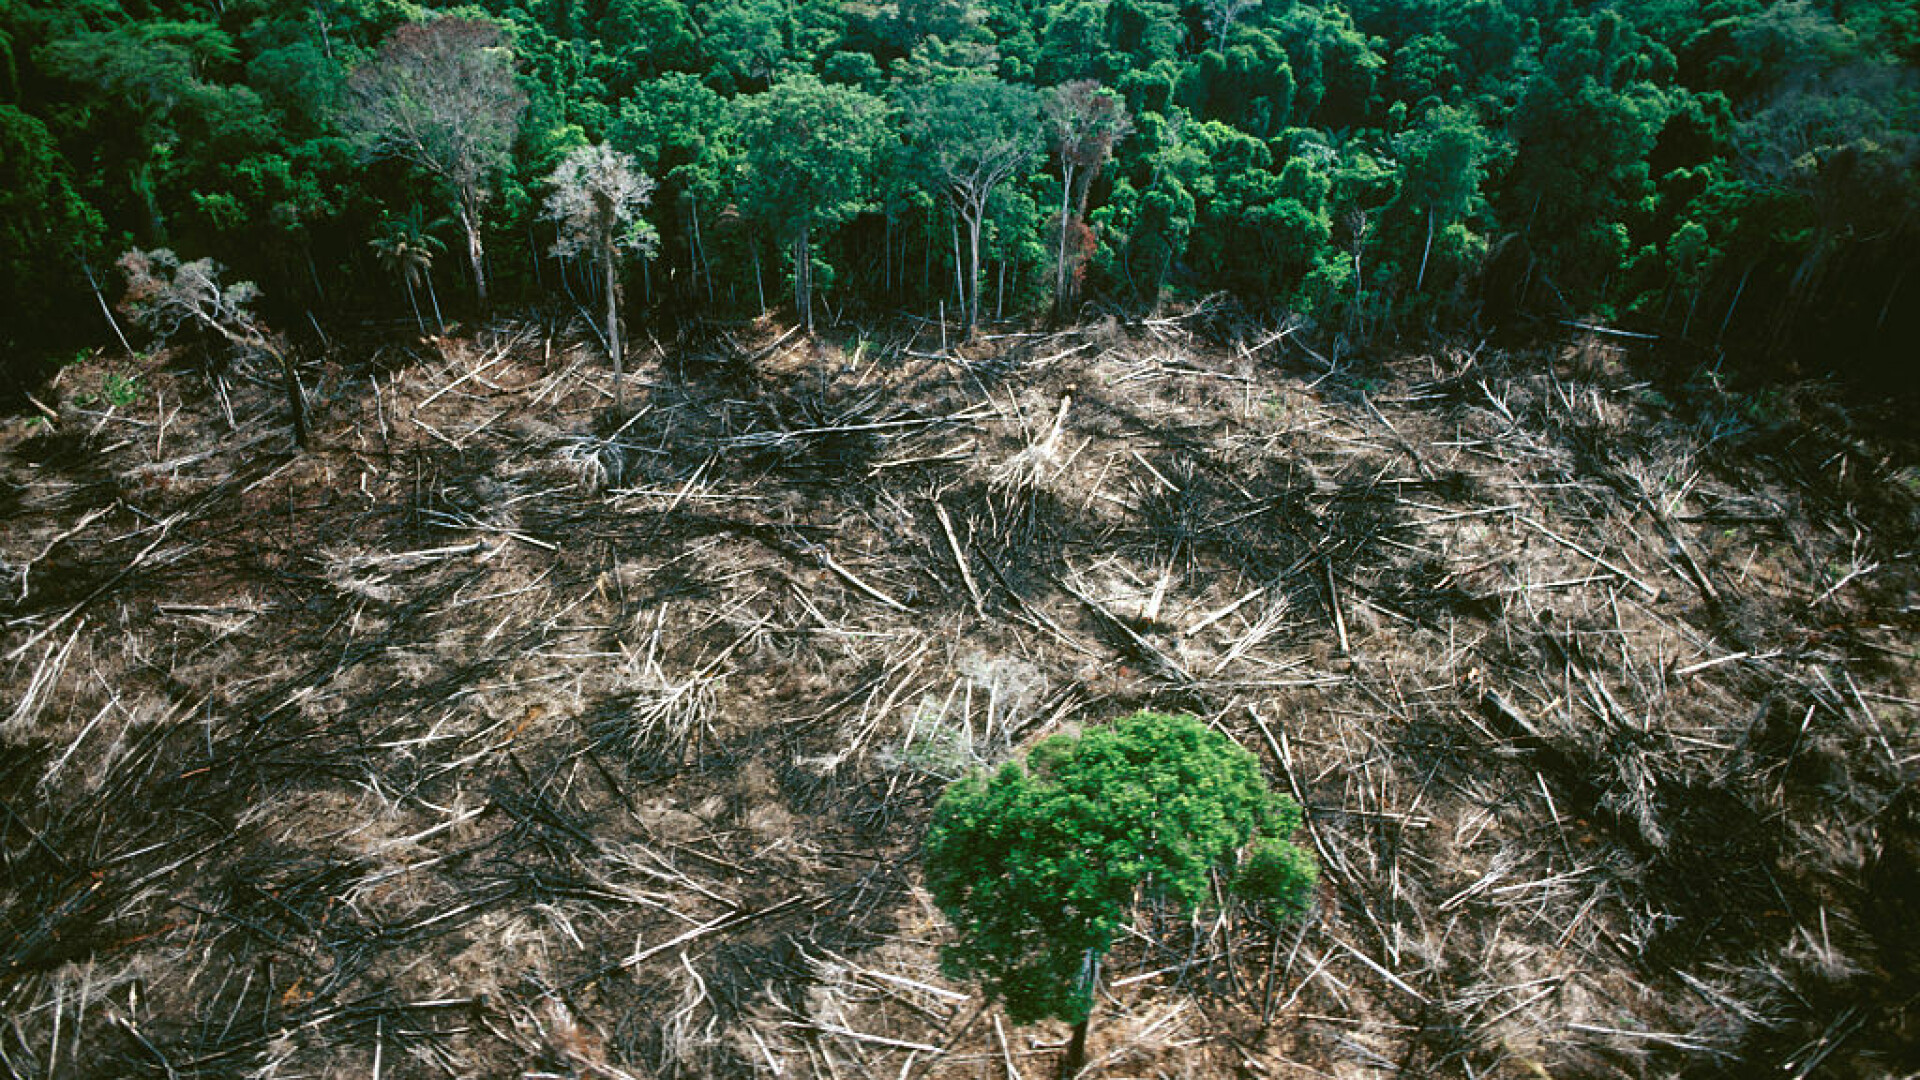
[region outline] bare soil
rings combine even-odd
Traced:
[[[1235,907],[1188,916],[1147,903],[1109,961],[1090,1046],[1090,1076],[1856,1077],[1920,1071],[1920,797],[1916,797],[1920,467],[1898,424],[1819,382],[1746,392],[1591,336],[1517,353],[1463,345],[1327,364],[1294,340],[1199,312],[1173,319],[991,337],[943,354],[937,326],[839,327],[815,342],[774,323],[702,327],[644,347],[615,416],[608,367],[586,328],[523,318],[446,340],[342,342],[306,364],[317,450],[294,454],[274,373],[178,355],[165,365],[99,358],[63,372],[46,416],[14,418],[0,443],[0,1065],[13,1077],[1039,1077],[1052,1074],[1066,1030],[1015,1027],[937,965],[946,928],[919,885],[918,841],[943,784],[1054,733],[1148,706],[1194,712],[1244,744],[1305,807],[1324,882],[1308,922],[1279,928]]]

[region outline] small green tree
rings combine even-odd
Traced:
[[[1312,857],[1287,841],[1302,821],[1298,804],[1268,788],[1254,756],[1192,717],[1141,712],[1079,735],[1052,737],[1033,749],[1026,766],[1010,762],[994,774],[976,773],[952,784],[937,805],[925,847],[928,889],[958,931],[958,941],[944,949],[943,964],[954,978],[979,978],[1017,1024],[1053,1017],[1076,1025],[1061,1074],[1070,1076],[1081,1068],[1099,963],[1144,890],[1191,909],[1209,897],[1215,871],[1230,872],[1224,884],[1274,917],[1288,920],[1305,912],[1318,872]]]
[[[431,274],[435,254],[445,251],[445,244],[430,232],[421,207],[416,204],[407,214],[395,217],[383,214],[379,233],[370,242],[383,268],[402,279],[420,333],[426,333],[417,298],[417,287],[423,283],[428,291],[438,330],[444,335],[445,328]]]

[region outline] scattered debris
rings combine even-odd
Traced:
[[[1712,381],[1628,368],[1621,336],[1597,327],[1556,354],[1466,349],[1302,369],[1297,327],[1235,328],[1215,309],[1141,324],[995,337],[939,354],[913,351],[912,328],[858,327],[857,363],[772,325],[694,326],[630,374],[631,411],[618,415],[586,327],[517,321],[410,351],[340,338],[312,387],[313,452],[287,453],[272,375],[157,368],[153,399],[101,414],[55,400],[3,436],[0,630],[0,1064],[9,1075],[1044,1076],[1065,1030],[1011,1029],[937,965],[943,928],[919,888],[918,839],[941,784],[1057,731],[1148,707],[1192,711],[1258,753],[1304,806],[1325,885],[1309,924],[1277,932],[1246,910],[1185,920],[1148,904],[1117,948],[1091,1061],[1110,1075],[1737,1075],[1781,1065],[1798,1078],[1913,1069],[1909,932],[1910,812],[1888,809],[1914,781],[1920,506],[1912,454],[1825,386],[1792,387],[1757,404]]]

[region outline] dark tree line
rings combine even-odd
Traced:
[[[1920,13],[1910,0],[1619,0],[1605,5],[1556,0],[916,0],[865,6],[806,0],[493,0],[440,15],[396,0],[0,0],[0,339],[11,379],[26,379],[38,358],[113,339],[107,309],[126,287],[114,264],[129,249],[216,259],[261,289],[260,308],[278,325],[361,315],[426,321],[420,299],[467,314],[489,303],[572,296],[584,308],[618,296],[624,312],[743,314],[781,303],[809,325],[824,305],[951,312],[960,322],[1099,306],[1129,311],[1224,292],[1256,312],[1299,315],[1346,344],[1433,326],[1593,317],[1710,345],[1805,354],[1824,366],[1909,353],[1920,315]],[[652,194],[641,222],[621,221],[617,243],[585,244],[549,206],[556,171],[585,146],[613,152]]]

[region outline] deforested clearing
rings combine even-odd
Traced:
[[[41,422],[10,422],[1,445],[0,1063],[11,1076],[1039,1077],[1051,1074],[1067,1029],[1017,1026],[937,963],[948,930],[921,885],[920,837],[944,784],[1055,734],[1145,708],[1195,714],[1260,757],[1275,785],[1300,800],[1323,877],[1308,921],[1281,929],[1238,907],[1190,920],[1146,905],[1112,954],[1087,1061],[1094,1076],[1842,1077],[1913,1072],[1920,987],[1920,799],[1915,798],[1920,480],[1910,431],[1825,383],[1749,392],[1594,335],[1513,351],[1472,343],[1327,363],[1281,334],[1232,326],[1202,309],[1166,319],[994,336],[945,352],[938,327],[906,322],[801,334],[770,322],[700,325],[635,350],[618,415],[610,369],[586,325],[525,316],[461,336],[336,347],[306,374],[313,451],[293,452],[277,375],[178,355],[131,378],[125,360],[67,368]]]

